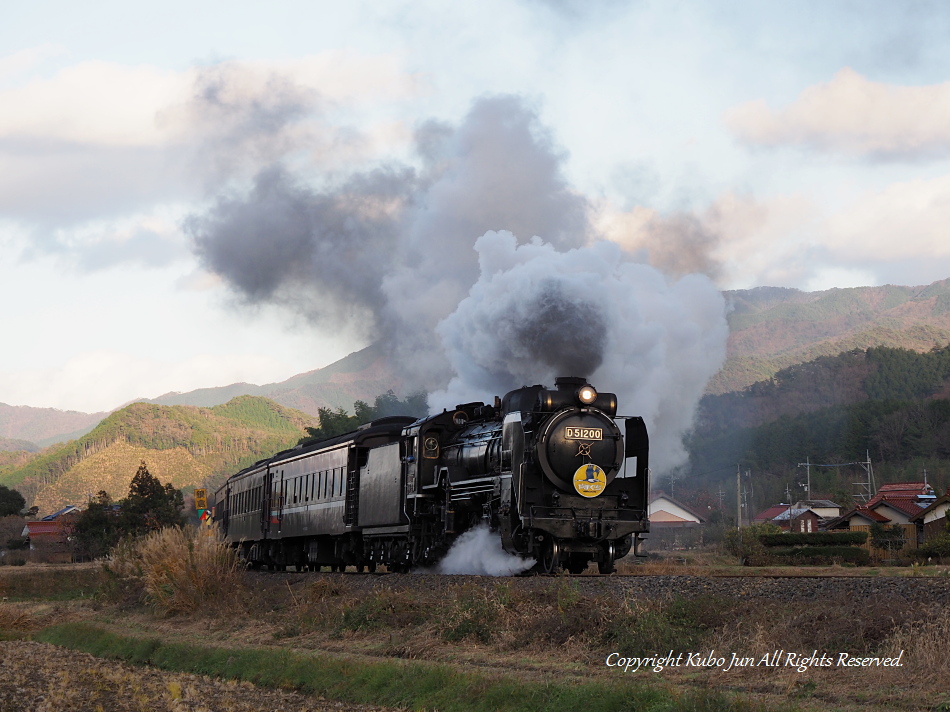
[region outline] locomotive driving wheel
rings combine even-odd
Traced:
[[[604,550],[600,561],[598,561],[598,567],[599,573],[604,575],[612,573],[616,570],[614,565],[615,557],[615,546],[613,542],[608,542],[603,547]]]
[[[561,548],[557,538],[551,537],[544,542],[541,552],[541,557],[538,565],[540,573],[547,574],[552,574],[557,573],[561,563]]]

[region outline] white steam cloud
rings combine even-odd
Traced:
[[[460,535],[447,554],[438,564],[438,573],[498,576],[511,576],[527,570],[536,564],[534,559],[524,559],[507,553],[502,549],[498,534],[492,534],[486,525],[480,525]]]
[[[435,408],[491,398],[523,385],[552,384],[556,376],[585,376],[599,389],[618,393],[622,415],[643,415],[651,432],[654,471],[678,466],[686,459],[682,443],[706,384],[724,360],[727,331],[723,299],[708,277],[691,274],[674,281],[642,262],[648,254],[629,251],[614,242],[589,243],[598,230],[591,222],[591,203],[572,189],[562,173],[564,156],[538,121],[536,113],[519,97],[503,96],[480,98],[457,126],[429,121],[415,130],[413,162],[386,164],[321,182],[285,159],[288,131],[308,105],[291,86],[279,106],[262,120],[243,121],[239,128],[253,146],[278,146],[274,162],[258,171],[252,185],[242,194],[224,179],[210,209],[185,221],[196,252],[208,270],[223,278],[250,303],[275,303],[303,314],[320,327],[359,332],[386,347],[406,389],[426,389]],[[650,232],[682,266],[706,263],[689,255],[706,250],[708,242],[671,223],[672,228]],[[213,98],[226,90],[230,75],[218,77]]]
[[[630,261],[615,242],[603,242],[562,252],[538,239],[520,247],[511,232],[488,232],[475,242],[482,274],[466,299],[437,327],[455,375],[445,390],[429,394],[432,408],[448,407],[535,383],[551,385],[555,377],[564,375],[588,377],[596,388],[617,392],[622,415],[643,415],[651,434],[651,467],[660,472],[684,463],[683,435],[692,427],[694,411],[708,380],[723,364],[728,331],[723,298],[709,278],[693,274],[672,282],[654,268]]]

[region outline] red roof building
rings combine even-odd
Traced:
[[[762,512],[753,519],[753,523],[759,524],[771,521],[777,516],[781,515],[789,509],[790,505],[786,504],[778,504],[770,507],[766,510]]]

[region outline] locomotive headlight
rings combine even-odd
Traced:
[[[585,405],[590,405],[596,400],[598,395],[595,389],[591,385],[586,385],[578,390],[577,395],[579,401]]]

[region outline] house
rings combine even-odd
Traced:
[[[752,519],[754,524],[761,524],[767,522],[773,522],[787,529],[789,528],[789,509],[799,512],[791,518],[793,519],[801,515],[806,509],[818,517],[818,526],[822,526],[831,520],[839,516],[841,512],[841,507],[832,501],[817,499],[815,500],[801,500],[792,505],[781,503],[768,508]],[[806,530],[800,530],[793,527],[793,531],[810,531]],[[812,531],[818,531],[814,523]],[[807,519],[811,519],[810,515]]]
[[[80,511],[78,507],[70,505],[58,511],[37,520],[27,522],[21,535],[30,539],[30,549],[36,548],[35,544],[43,541],[57,543],[65,541],[66,537],[66,528]]]
[[[947,533],[948,510],[950,512],[950,494],[946,494],[939,498],[936,498],[934,502],[911,517],[910,522],[916,525],[918,533],[918,541],[922,543],[933,538]]]
[[[917,520],[918,516],[936,500],[933,488],[925,482],[901,482],[881,485],[876,494],[864,505],[860,505],[828,523],[827,529],[849,529],[853,531],[870,531],[872,525],[878,524],[887,527],[900,526],[904,530],[906,543],[904,549],[916,547],[920,539]],[[894,552],[881,553],[871,548],[872,558],[889,558]],[[870,541],[864,545],[866,549],[870,546]]]
[[[704,522],[705,518],[684,504],[661,492],[651,497],[648,507],[648,512],[651,528],[662,527],[694,527]]]
[[[789,532],[800,533],[806,533],[817,532],[819,526],[820,518],[818,514],[809,508],[791,507],[787,507],[785,511],[772,518],[771,521]]]
[[[781,504],[771,506],[762,512],[753,519],[753,524],[761,524],[772,521],[775,517],[780,515],[788,510],[790,506],[789,504]]]
[[[821,520],[826,521],[836,518],[841,514],[842,507],[833,501],[825,499],[811,499],[807,500],[801,500],[796,503],[794,507],[801,508],[807,508],[814,512]]]

